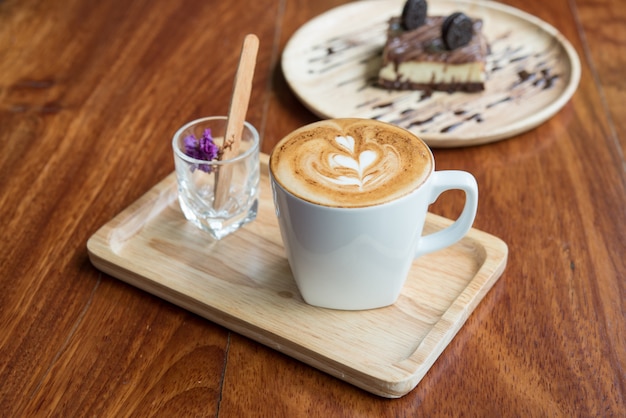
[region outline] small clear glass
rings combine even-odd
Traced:
[[[205,160],[193,158],[185,153],[185,139],[190,135],[201,138],[206,129],[210,129],[215,144],[222,147],[228,118],[224,116],[214,116],[194,120],[181,127],[174,135],[172,142],[178,187],[178,194],[180,206],[185,218],[201,229],[208,232],[214,239],[219,240],[232,233],[256,218],[258,205],[260,173],[259,162],[259,135],[255,127],[246,122],[244,126],[238,154],[232,158],[224,160]],[[227,171],[229,171],[230,180],[226,197],[220,207],[216,207],[216,193],[217,183],[221,172],[223,180]]]

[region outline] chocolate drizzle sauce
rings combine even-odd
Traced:
[[[419,120],[414,120],[410,122],[407,126],[407,127],[411,127],[424,125],[430,123],[432,123],[437,117],[441,115],[441,113],[435,113],[430,117],[425,119]]]
[[[491,108],[496,106],[510,101],[514,99],[510,96],[508,96],[494,102],[492,102],[486,105],[486,108]]]
[[[447,126],[440,130],[441,133],[447,133],[452,131],[461,126],[465,123],[474,120],[478,123],[484,122],[483,121],[482,117],[480,114],[476,113],[460,121],[453,124]]]

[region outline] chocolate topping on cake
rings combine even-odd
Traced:
[[[448,50],[440,36],[441,26],[445,18],[441,16],[429,16],[426,20],[426,24],[415,30],[409,31],[396,30],[397,26],[394,22],[397,18],[391,18],[389,39],[385,53],[385,60],[397,63],[414,60],[428,62],[445,62],[451,64],[457,64],[475,61],[484,61],[488,51],[488,45],[486,39],[480,33],[482,21],[478,19],[472,22],[474,34],[480,34],[472,37],[469,43],[462,48],[458,48],[454,50]]]

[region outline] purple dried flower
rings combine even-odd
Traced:
[[[193,133],[184,138],[184,142],[185,154],[195,159],[210,161],[214,160],[218,157],[219,147],[214,143],[210,129],[205,129],[202,137],[198,140]],[[208,173],[212,172],[212,167],[207,164],[199,164],[201,165],[191,167],[193,171],[196,167],[197,168]]]
[[[207,128],[204,132],[202,137],[199,142],[199,149],[206,157],[201,159],[211,160],[215,159],[218,155],[219,150],[218,146],[214,142],[211,134],[211,130]]]

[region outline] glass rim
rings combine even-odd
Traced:
[[[192,126],[203,122],[215,120],[227,120],[227,116],[209,116],[192,120],[180,127],[174,134],[172,140],[172,147],[176,156],[189,163],[219,166],[233,163],[247,158],[259,149],[259,144],[260,140],[258,130],[250,123],[244,120],[244,128],[247,128],[252,134],[254,145],[244,152],[226,160],[205,160],[193,158],[182,151],[178,145],[178,141],[184,131]]]

